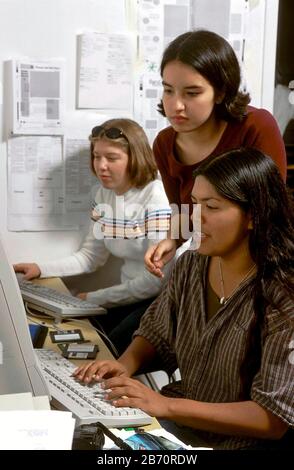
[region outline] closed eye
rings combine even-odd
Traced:
[[[107,161],[115,161],[120,159],[120,157],[118,156],[106,156],[105,159],[106,157]],[[94,160],[100,160],[102,157],[98,155],[94,155]]]

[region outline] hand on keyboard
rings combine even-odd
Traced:
[[[31,280],[40,277],[41,273],[41,271],[39,267],[36,263],[21,263],[17,264],[14,264],[13,267],[15,272],[18,273],[23,273],[23,279],[26,280]]]
[[[49,350],[35,350],[39,360],[44,377],[48,385],[50,393],[57,408],[66,409],[70,410],[78,420],[78,424],[87,424],[96,422],[100,422],[109,427],[139,426],[151,423],[152,418],[139,409],[134,407],[122,406],[114,406],[111,400],[106,399],[108,390],[101,388],[100,383],[85,384],[77,381],[73,376],[75,366],[69,361],[57,353]]]
[[[78,296],[76,297],[82,300],[86,300],[87,294],[88,293],[79,293],[75,296]]]
[[[138,408],[151,416],[155,416],[157,418],[171,418],[169,415],[169,407],[170,399],[153,390],[141,382],[135,379],[121,375],[104,380],[100,385],[102,389],[106,391],[105,400],[109,401],[117,408],[123,407],[134,408]]]
[[[159,417],[167,417],[168,403],[167,398],[154,391],[137,380],[130,378],[127,368],[118,361],[95,361],[80,367],[74,371],[73,376],[87,384],[100,382],[101,388],[106,391],[105,399],[109,401],[116,407],[122,407],[139,408],[152,416]]]
[[[73,372],[73,376],[82,382],[90,384],[92,381],[98,382],[106,378],[118,376],[118,377],[123,376],[128,377],[129,375],[126,367],[117,361],[106,360],[104,361],[95,361],[85,365],[81,366]]]

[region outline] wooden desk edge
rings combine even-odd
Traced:
[[[114,357],[103,341],[98,333],[91,324],[87,317],[83,317],[77,318],[77,321],[73,320],[61,320],[61,322],[56,323],[53,317],[49,316],[45,318],[40,316],[38,319],[38,323],[43,324],[50,328],[66,330],[67,329],[81,329],[85,339],[98,346],[99,350],[96,356],[96,360],[114,360]],[[34,282],[57,290],[61,292],[69,292],[63,281],[59,278],[45,278],[35,280]],[[61,353],[61,352],[56,343],[52,343],[49,334],[48,334],[43,346],[45,348],[53,350]],[[83,364],[92,362],[94,360],[71,360],[71,362],[78,366]],[[28,314],[28,317],[33,321],[37,319]],[[83,324],[80,323],[81,320]]]

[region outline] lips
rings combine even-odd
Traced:
[[[201,239],[207,238],[208,236],[207,234],[203,232],[197,232],[199,231],[195,232],[194,231],[194,236]]]
[[[188,120],[187,119],[186,117],[178,116],[174,116],[170,118],[170,120],[176,123],[182,123]]]

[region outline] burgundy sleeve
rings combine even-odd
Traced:
[[[176,178],[172,177],[169,170],[167,150],[165,149],[169,147],[168,144],[164,145],[164,141],[158,135],[153,144],[153,151],[159,172],[160,172],[165,191],[168,198],[170,204],[175,204],[180,205],[179,183]]]

